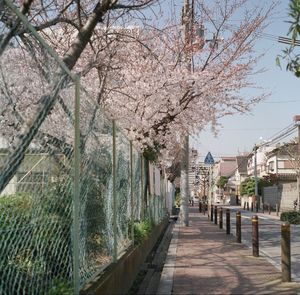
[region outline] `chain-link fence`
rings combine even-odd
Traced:
[[[0,146],[0,165],[2,189],[0,199],[0,294],[10,295],[21,294],[78,294],[81,287],[94,278],[106,267],[121,256],[134,242],[133,223],[149,217],[156,225],[165,217],[165,188],[161,186],[163,193],[150,196],[147,192],[147,170],[144,159],[113,121],[106,116],[95,101],[80,87],[78,78],[68,71],[57,56],[35,31],[9,0],[0,3],[5,9],[0,14]],[[1,19],[8,13],[27,33],[24,38],[10,37],[11,31]],[[45,101],[49,102],[46,108],[38,108]],[[31,121],[35,123],[29,128]]]

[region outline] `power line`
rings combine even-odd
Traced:
[[[297,128],[297,126],[294,126],[293,123],[291,127],[289,127],[290,125],[288,127],[284,128],[282,132],[275,136],[275,137],[273,136],[263,144],[259,145],[260,147],[265,146],[276,143],[292,134]]]
[[[291,38],[275,35],[267,33],[259,32],[253,32],[254,35],[267,40],[272,41],[289,45],[296,46],[300,46],[300,40],[295,40]],[[239,29],[240,27],[236,25],[229,25],[227,26],[235,29]]]
[[[270,101],[265,101],[264,103],[264,101],[260,103],[274,104],[285,103],[293,103],[300,102],[300,100],[296,100],[296,99],[294,100],[290,100],[282,101],[284,100]]]
[[[277,132],[270,137],[274,137],[281,133],[282,133],[287,130],[293,127],[295,125],[292,123],[287,126],[281,129]]]

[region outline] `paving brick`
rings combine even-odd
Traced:
[[[176,258],[174,265],[172,294],[295,294],[300,293],[300,285],[294,282],[288,283],[281,283],[281,272],[271,264],[263,257],[252,257],[252,250],[245,245],[236,243],[236,239],[231,235],[226,235],[225,229],[220,229],[205,216],[197,212],[197,206],[190,208],[190,227],[179,226],[179,228]]]

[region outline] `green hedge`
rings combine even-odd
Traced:
[[[296,211],[288,211],[286,212],[282,212],[281,215],[280,220],[282,221],[286,221],[290,223],[291,224],[300,224],[300,212]]]

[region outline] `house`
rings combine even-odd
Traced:
[[[258,146],[256,150],[256,167],[257,177],[260,178],[265,176],[268,174],[266,162],[266,154],[274,149],[276,147],[270,146]],[[249,177],[254,177],[255,173],[255,154],[254,150],[249,154],[248,158],[247,169],[247,173]]]
[[[263,199],[264,203],[268,203],[275,207],[277,203],[281,207],[281,211],[293,209],[293,204],[296,199],[297,201],[297,173],[299,176],[299,167],[298,144],[296,143],[289,143],[280,145],[275,148],[267,153],[266,154],[266,166],[268,175],[267,175],[270,185],[263,188]]]
[[[220,202],[223,198],[224,195],[229,197],[229,192],[226,187],[225,189],[217,187],[216,183],[217,184],[219,180],[222,176],[228,178],[232,176],[235,171],[237,166],[236,161],[236,157],[221,157],[219,161],[215,163],[213,170],[213,201],[216,202]]]
[[[241,182],[243,182],[248,176],[247,168],[248,162],[248,156],[244,155],[239,155],[241,156],[236,156],[236,168],[233,174],[229,177],[227,185],[228,189],[230,195],[233,195],[240,196],[240,188]]]

